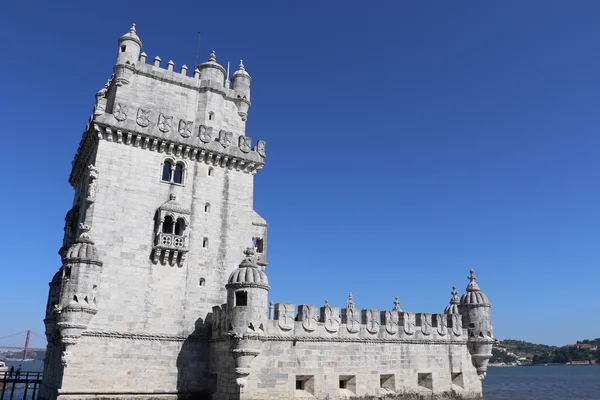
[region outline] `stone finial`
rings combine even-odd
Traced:
[[[216,62],[216,54],[214,50],[212,50],[210,54],[209,59],[208,61],[211,62]]]
[[[453,299],[455,297],[457,297],[458,293],[458,291],[457,291],[455,286],[452,287],[452,291],[451,294],[453,295]]]
[[[187,73],[188,68],[185,64],[183,65],[182,66],[180,72],[181,74],[186,75]]]
[[[137,24],[133,23],[130,29],[130,33],[136,33],[136,25]]]
[[[240,63],[238,67],[238,70],[245,71],[245,67],[244,66],[243,61],[244,60],[240,59]]]
[[[470,282],[467,287],[466,290],[470,292],[476,292],[481,290],[476,282],[476,277],[474,274],[474,270],[472,269],[471,268],[469,277],[468,278]]]
[[[79,224],[80,234],[80,238],[87,239],[89,239],[89,235],[88,232],[90,231],[91,227],[89,224],[81,223]]]
[[[144,52],[143,51],[140,55],[140,62],[145,63],[147,58],[147,54]]]
[[[254,249],[253,247],[247,247],[244,251],[244,255],[245,253],[246,257],[250,258],[255,254]]]
[[[174,63],[172,60],[169,60],[167,64],[167,70],[169,71],[173,71]]]
[[[399,298],[396,296],[394,301],[393,304],[394,304],[393,311],[401,311],[400,306]]]
[[[197,67],[194,71],[194,77],[195,79],[199,79],[200,75],[200,69],[198,68]]]
[[[157,55],[154,59],[154,63],[153,66],[158,67],[160,67],[161,58],[158,56]]]
[[[325,300],[325,304],[324,305],[325,307],[329,306],[328,300]]]
[[[347,309],[351,309],[355,308],[355,304],[354,304],[352,292],[350,292],[346,303],[346,307]]]

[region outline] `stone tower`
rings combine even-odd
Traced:
[[[232,88],[228,87],[225,69],[217,63],[215,52],[189,74],[185,64],[176,72],[172,60],[163,67],[158,56],[149,64],[134,26],[118,40],[117,55],[112,77],[96,95],[95,107],[86,127],[73,163],[69,181],[75,191],[72,207],[66,214],[63,245],[59,252],[63,264],[52,280],[45,319],[48,348],[41,399],[85,398],[101,392],[109,398],[122,398],[128,393],[155,398],[178,398],[201,395],[209,390],[207,324],[214,305],[226,303],[228,278],[238,267],[243,249],[252,246],[258,272],[266,267],[267,223],[253,210],[253,178],[265,163],[265,141],[254,142],[245,134],[250,102],[250,77],[242,63],[232,77]]]

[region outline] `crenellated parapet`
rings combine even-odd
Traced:
[[[348,308],[334,307],[327,302],[322,306],[302,304],[297,306],[285,303],[274,303],[274,313],[272,319],[263,324],[264,330],[261,334],[261,340],[277,341],[282,340],[312,341],[401,342],[465,342],[468,334],[462,324],[462,315],[457,315],[404,312],[397,309],[387,310]],[[213,340],[225,339],[228,333],[225,322],[230,318],[223,307],[213,307]]]

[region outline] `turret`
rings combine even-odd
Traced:
[[[488,362],[492,355],[492,347],[494,342],[490,314],[490,309],[491,305],[486,295],[481,291],[475,280],[474,270],[470,269],[470,275],[468,278],[470,282],[466,289],[466,293],[460,298],[459,311],[463,318],[463,326],[467,326],[468,330],[468,341],[473,363],[477,370],[480,379],[484,378],[486,374]]]
[[[200,76],[200,81],[207,81],[211,82],[220,87],[223,87],[225,78],[226,71],[221,65],[216,62],[216,55],[214,49],[210,54],[208,61],[201,64],[196,68],[199,70]]]
[[[235,93],[235,101],[238,108],[238,113],[244,121],[247,119],[247,115],[250,105],[250,88],[251,78],[244,68],[243,61],[241,60],[238,68],[231,78],[232,84],[232,88]]]
[[[87,228],[84,224],[82,228],[83,232],[69,248],[63,260],[62,275],[62,284],[59,302],[54,310],[58,315],[56,324],[60,333],[61,341],[65,346],[64,358],[68,360],[68,347],[77,343],[82,333],[87,327],[92,318],[97,312],[96,290],[100,279],[102,263],[99,259],[97,250],[87,233]]]
[[[228,295],[227,300],[227,313],[229,317],[230,330],[237,335],[242,335],[246,333],[262,333],[262,329],[261,325],[268,319],[268,292],[270,288],[266,274],[256,262],[253,248],[248,248],[243,252],[246,256],[239,266],[230,276],[226,286]]]
[[[459,308],[460,300],[458,296],[458,290],[457,292],[455,285],[454,287],[453,285],[451,294],[452,296],[450,303],[444,310],[444,314],[459,314]]]
[[[117,85],[128,84],[130,76],[133,74],[133,69],[139,58],[142,45],[142,43],[136,33],[135,23],[133,24],[129,31],[118,39],[118,52],[114,70],[115,77]]]

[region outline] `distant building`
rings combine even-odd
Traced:
[[[66,213],[63,245],[59,252],[63,264],[51,280],[45,320],[48,343],[40,399],[268,399],[336,399],[349,397],[417,395],[426,398],[480,399],[493,341],[489,299],[479,290],[472,269],[466,291],[459,299],[456,289],[444,314],[402,312],[397,299],[389,310],[358,309],[350,296],[344,308],[333,305],[268,304],[269,285],[267,277],[267,222],[253,210],[254,176],[265,164],[265,142],[245,136],[250,102],[250,76],[241,62],[231,77],[217,61],[215,53],[191,71],[155,57],[149,64],[134,26],[119,41],[113,75],[96,96],[96,102],[73,162],[69,180],[75,191],[72,208]],[[303,278],[292,270],[289,278],[300,283]],[[344,274],[344,266],[332,266]]]

